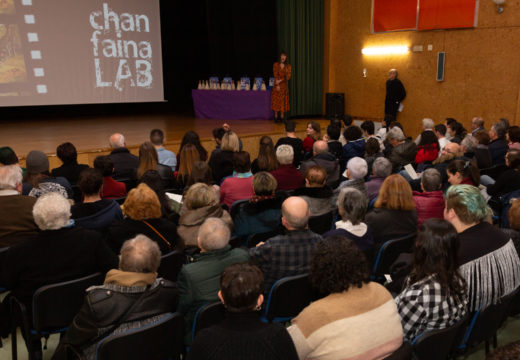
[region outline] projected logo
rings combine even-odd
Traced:
[[[91,38],[96,78],[96,88],[114,88],[121,92],[129,87],[151,88],[153,83],[152,68],[152,47],[150,41],[146,40],[146,35],[150,33],[150,21],[148,16],[140,14],[121,13],[119,14],[110,9],[107,3],[103,3],[102,10],[90,12],[90,24],[93,30]]]

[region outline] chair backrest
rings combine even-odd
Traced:
[[[334,210],[319,216],[311,216],[308,221],[309,229],[314,232],[321,235],[332,229],[334,217]]]
[[[184,319],[181,313],[170,313],[155,323],[146,325],[135,329],[131,329],[115,335],[109,335],[99,342],[96,349],[96,355],[95,359],[99,360],[140,359],[163,359],[178,358],[184,352]]]
[[[470,315],[468,312],[463,318],[453,325],[443,329],[427,331],[424,332],[415,337],[412,342],[413,351],[419,359],[424,360],[448,359],[450,355],[456,350],[456,348],[464,336],[465,330],[470,319]]]
[[[162,256],[160,265],[158,271],[158,275],[163,278],[167,279],[171,281],[176,282],[179,273],[182,267],[182,265],[186,263],[186,256],[181,252],[175,250],[169,253]]]
[[[416,237],[416,233],[414,233],[395,239],[389,240],[382,244],[379,250],[372,269],[372,274],[378,276],[383,275],[389,273],[390,267],[397,258],[399,254],[411,251],[414,241]]]
[[[197,311],[194,318],[192,329],[192,334],[193,340],[198,332],[203,329],[219,323],[225,318],[225,313],[226,311],[224,305],[219,301],[212,303],[201,306]]]
[[[36,291],[33,297],[33,327],[37,332],[48,331],[55,331],[69,326],[73,319],[80,309],[84,301],[85,291],[88,287],[95,285],[99,285],[103,283],[104,277],[103,273],[97,273],[81,278],[60,283],[43,286]]]
[[[382,360],[411,360],[412,358],[412,348],[409,342],[408,341],[404,341],[400,347],[390,355],[387,357]],[[436,358],[441,360],[441,357]]]
[[[309,281],[308,274],[285,277],[275,282],[270,291],[267,300],[263,319],[269,322],[283,322],[288,321],[297,315],[307,306],[313,301],[322,297],[312,287]]]

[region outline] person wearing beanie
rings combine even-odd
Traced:
[[[52,177],[49,171],[49,161],[46,155],[42,151],[34,150],[28,153],[26,160],[27,178],[23,185],[22,194],[37,197],[37,198],[46,193],[53,192],[58,192],[67,198],[72,199],[73,197],[73,191],[69,182],[65,177]]]
[[[4,147],[0,147],[0,166],[19,165],[19,160],[15,152],[14,151],[11,147],[6,146]],[[25,177],[27,173],[26,168],[21,167],[23,177]]]

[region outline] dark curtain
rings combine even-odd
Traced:
[[[323,68],[323,41],[324,33],[323,29],[324,9],[323,0],[277,0],[277,13],[278,35],[280,50],[287,52],[292,69],[292,78],[289,82],[290,100],[290,116],[318,115],[322,113],[322,90]]]

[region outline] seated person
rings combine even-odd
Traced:
[[[158,198],[161,205],[162,216],[168,218],[174,211],[172,207],[172,203],[169,198],[166,194],[163,181],[161,177],[157,171],[153,170],[149,170],[144,173],[139,182],[148,185],[156,194]]]
[[[182,244],[179,240],[177,234],[177,228],[174,223],[162,217],[161,205],[156,194],[150,187],[142,183],[129,192],[123,205],[123,211],[125,218],[112,224],[108,229],[106,235],[106,239],[107,243],[115,253],[119,253],[123,243],[139,234],[143,234],[157,243],[160,249],[162,254],[166,254],[178,248],[182,248]]]
[[[418,335],[426,331],[441,329],[452,326],[461,319],[467,313],[467,306],[466,283],[459,272],[457,261],[457,252],[458,244],[457,233],[454,227],[447,221],[438,219],[429,219],[420,228],[414,247],[412,259],[412,270],[405,282],[405,289],[395,298],[403,327],[405,339],[411,341]]]
[[[70,184],[76,184],[82,171],[90,167],[84,164],[78,164],[77,159],[77,153],[76,149],[72,143],[66,142],[58,146],[56,150],[57,157],[62,161],[62,165],[60,167],[52,169],[51,174],[54,177],[63,177],[67,179]]]
[[[341,133],[341,128],[339,123],[334,125],[329,125],[327,128],[327,139],[328,151],[332,154],[339,160],[340,166],[340,171],[344,171],[345,164],[343,152],[343,144],[339,140]]]
[[[275,150],[281,145],[285,144],[290,145],[293,149],[294,156],[293,163],[296,168],[300,165],[301,159],[303,156],[303,145],[302,140],[297,137],[295,133],[296,127],[296,123],[292,121],[287,121],[285,124],[286,136],[279,138],[275,146]]]
[[[508,151],[505,157],[505,164],[508,168],[500,173],[496,181],[487,175],[482,175],[481,178],[482,183],[486,186],[488,195],[495,197],[499,197],[520,189],[520,150],[513,149]]]
[[[150,141],[154,146],[157,151],[158,157],[158,164],[165,165],[170,167],[172,171],[175,171],[177,164],[177,159],[175,153],[164,148],[164,132],[160,129],[153,129],[150,133]]]
[[[368,166],[366,160],[360,157],[355,157],[350,159],[347,163],[346,170],[344,176],[348,180],[343,181],[335,191],[336,195],[338,194],[341,188],[346,187],[350,187],[355,188],[359,190],[367,196],[367,190],[364,179],[368,172]]]
[[[268,136],[261,136],[260,140],[258,156],[252,163],[251,166],[251,170],[253,174],[255,174],[260,171],[264,171],[269,172],[277,168],[278,164],[276,158],[274,144],[272,139]]]
[[[9,325],[9,299],[13,296],[26,305],[26,309],[31,312],[32,297],[35,291],[42,286],[79,278],[98,272],[104,272],[117,267],[118,258],[107,246],[102,237],[98,232],[74,226],[70,218],[70,202],[59,193],[52,192],[39,197],[33,208],[33,218],[41,231],[36,236],[9,248],[0,270],[0,283],[13,290],[4,298],[0,311],[0,334],[6,334],[4,327]]]
[[[372,174],[372,169],[374,161],[378,158],[383,157],[384,157],[382,150],[381,152],[380,144],[377,138],[373,137],[367,139],[365,146],[365,157],[364,157],[367,162],[368,172],[368,174]]]
[[[81,173],[78,184],[83,196],[83,203],[74,204],[71,208],[71,218],[75,220],[76,225],[86,228],[105,232],[106,228],[114,222],[124,219],[120,206],[115,200],[105,199],[101,199],[101,194],[103,183],[103,177],[100,171],[96,169],[88,168]]]
[[[418,227],[420,227],[425,220],[432,218],[444,219],[443,218],[445,203],[444,197],[441,190],[442,180],[440,173],[436,169],[430,168],[422,172],[421,181],[421,186],[422,192],[413,191],[413,198],[416,208],[418,220]]]
[[[0,218],[0,248],[7,247],[23,241],[34,236],[38,233],[38,228],[34,221],[32,210],[36,200],[34,197],[21,195],[22,189],[22,170],[20,166],[14,164],[10,165],[0,166],[0,209],[2,209],[2,215]]]
[[[27,176],[23,185],[22,194],[37,197],[49,192],[58,192],[69,199],[73,199],[73,190],[68,180],[63,177],[53,177],[49,171],[49,161],[46,155],[42,151],[32,150],[27,156],[26,160]]]
[[[312,216],[320,216],[333,211],[335,207],[333,206],[332,201],[333,192],[331,187],[326,183],[327,175],[326,170],[320,166],[312,166],[307,168],[304,175],[305,177],[305,187],[297,189],[294,191],[293,195],[303,198],[308,204]]]
[[[103,176],[103,184],[101,196],[104,199],[115,199],[125,197],[127,193],[126,184],[122,182],[116,181],[112,178],[113,173],[114,169],[114,165],[112,161],[109,156],[98,156],[94,161],[94,168],[99,170]]]
[[[270,171],[277,181],[278,185],[278,190],[294,190],[303,186],[304,182],[303,177],[300,171],[293,165],[294,151],[291,145],[279,145],[276,150],[276,155],[279,165],[279,166],[276,170]]]
[[[278,280],[284,277],[302,274],[308,271],[311,255],[315,246],[322,238],[320,235],[316,234],[308,229],[308,221],[310,214],[307,203],[302,199],[298,197],[290,197],[282,203],[282,224],[286,230],[285,234],[273,237],[264,242],[261,242],[254,248],[249,249],[249,254],[254,262],[259,266],[263,273],[265,278],[265,293],[269,293],[273,284]]]
[[[316,140],[313,145],[313,156],[308,160],[301,163],[300,170],[303,175],[309,167],[314,166],[320,166],[326,170],[327,175],[326,182],[330,187],[335,188],[338,184],[340,176],[340,166],[339,161],[334,155],[330,153],[327,142],[320,140]]]
[[[480,184],[480,174],[477,168],[471,161],[467,160],[452,160],[448,165],[446,169],[446,173],[448,177],[448,184],[453,185],[465,184],[472,185],[478,187]]]
[[[368,264],[361,250],[348,237],[332,236],[318,243],[311,260],[309,278],[312,285],[322,293],[329,295],[310,304],[292,321],[288,331],[292,338],[300,359],[384,359],[400,347],[403,341],[402,328],[396,305],[390,293],[382,285],[370,281]]]
[[[417,215],[410,185],[401,175],[394,174],[387,177],[383,183],[373,209],[366,214],[365,221],[373,235],[376,247],[378,247],[388,240],[405,236],[417,232]]]
[[[178,224],[177,232],[185,246],[189,246],[193,247],[198,246],[197,239],[201,224],[208,218],[218,218],[225,222],[231,232],[233,229],[233,222],[229,213],[220,206],[218,201],[215,196],[215,191],[213,187],[202,183],[196,183],[191,186],[185,194],[181,211],[181,215]]]
[[[505,162],[504,157],[508,149],[509,149],[508,144],[505,138],[506,137],[507,129],[502,121],[498,121],[492,125],[489,131],[490,142],[488,148],[491,158],[493,166],[499,165],[503,165]]]
[[[341,189],[339,194],[337,203],[339,215],[341,216],[341,220],[335,223],[336,229],[328,232],[323,235],[324,238],[331,236],[337,235],[346,237],[354,241],[357,246],[370,258],[372,248],[374,244],[372,234],[367,225],[363,222],[367,211],[368,203],[366,196],[355,188],[346,187]]]
[[[372,168],[372,173],[370,177],[370,180],[365,183],[367,190],[369,202],[377,197],[380,189],[384,180],[388,176],[392,173],[392,165],[389,160],[383,157],[375,158]]]
[[[219,298],[226,308],[226,319],[221,323],[202,330],[197,334],[188,354],[188,359],[225,359],[230,360],[257,359],[290,359],[297,360],[298,358],[293,342],[284,326],[278,323],[269,324],[261,322],[259,316],[259,310],[264,300],[263,291],[263,275],[259,268],[251,264],[245,263],[239,263],[226,267],[220,278],[220,289],[218,293]]]
[[[152,143],[147,141],[140,145],[139,149],[139,153],[138,166],[136,170],[135,177],[138,181],[148,170],[154,170],[158,172],[163,182],[163,186],[166,188],[171,188],[175,186],[175,180],[173,172],[170,166],[163,165],[158,162],[158,156],[157,151]]]
[[[500,228],[508,237],[512,239],[516,250],[520,257],[520,199],[511,199],[511,206],[508,212],[508,216],[509,224],[510,228]]]
[[[231,131],[229,131],[224,133],[221,140],[220,151],[212,153],[208,163],[209,167],[210,166],[215,184],[220,185],[222,180],[226,177],[232,175],[233,171],[233,153],[240,151],[240,141],[238,135]]]
[[[115,133],[110,136],[109,141],[110,147],[113,149],[109,155],[114,164],[114,178],[124,178],[133,179],[135,176],[135,172],[139,164],[139,158],[130,152],[126,146],[125,137],[119,133]]]
[[[440,151],[440,147],[436,134],[431,130],[427,130],[422,132],[420,136],[420,140],[417,147],[417,153],[415,158],[415,162],[417,165],[421,164],[425,162],[430,163],[437,159]]]
[[[126,241],[122,246],[118,269],[113,269],[108,272],[103,285],[89,288],[82,307],[65,334],[61,339],[53,359],[68,359],[67,347],[72,347],[86,359],[94,359],[98,341],[109,335],[115,335],[133,329],[153,324],[169,313],[174,312],[178,301],[178,291],[176,286],[173,282],[157,277],[157,272],[161,259],[161,253],[156,243],[143,235],[139,235],[134,238]]]
[[[253,180],[253,188],[254,194],[248,201],[238,204],[233,207],[233,220],[235,228],[234,235],[242,237],[246,237],[255,234],[265,233],[272,231],[281,230],[281,212],[282,198],[274,194],[277,187],[276,179],[268,172],[261,171],[255,174]]]
[[[474,150],[478,168],[481,169],[488,168],[492,167],[492,162],[488,147],[490,141],[489,134],[485,131],[478,131],[473,135],[477,143],[476,147]]]
[[[180,294],[179,304],[177,310],[185,316],[186,323],[185,344],[191,343],[191,332],[193,319],[198,308],[206,303],[218,300],[219,282],[220,275],[224,269],[230,265],[241,262],[248,261],[249,257],[247,253],[242,249],[237,248],[233,249],[229,246],[230,234],[229,227],[221,220],[217,218],[207,218],[200,227],[197,242],[200,249],[200,253],[194,255],[192,262],[183,266],[180,272],[177,283],[179,288]]]
[[[233,154],[233,172],[232,176],[225,178],[220,187],[220,203],[227,205],[228,209],[231,209],[231,205],[236,201],[250,198],[253,194],[253,188],[252,184],[253,180],[253,176],[251,172],[250,154],[244,151],[240,151]]]
[[[365,155],[365,140],[362,136],[362,131],[359,127],[354,125],[349,125],[345,130],[343,134],[347,144],[343,146],[344,159],[347,164],[350,159],[355,157],[359,157],[363,158]]]
[[[405,165],[414,163],[416,158],[417,148],[416,144],[412,141],[407,139],[402,130],[396,126],[389,130],[386,136],[386,139],[391,147],[391,151],[389,157],[393,167],[393,172],[396,172],[402,169]]]
[[[508,236],[486,221],[491,211],[488,207],[478,188],[470,185],[456,185],[450,187],[446,194],[446,209],[443,216],[457,229],[460,244],[457,257],[460,272],[467,283],[467,290],[469,301],[469,311],[473,312],[498,302],[500,298],[516,289],[520,284],[520,259],[512,241]]]

